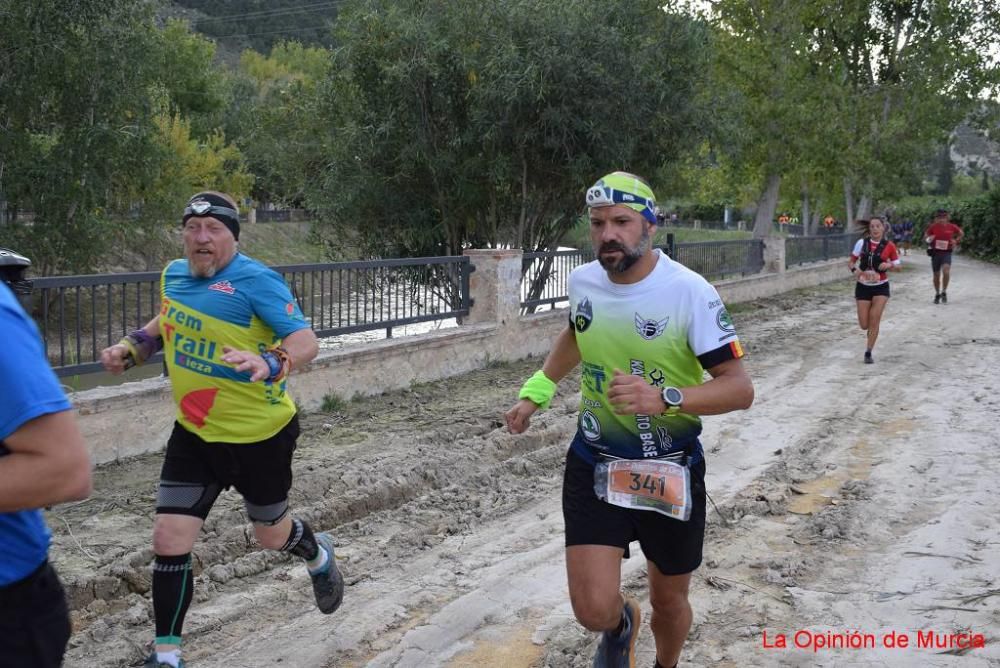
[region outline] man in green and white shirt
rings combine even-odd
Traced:
[[[589,630],[604,632],[594,666],[630,666],[639,627],[639,605],[620,594],[620,560],[629,555],[629,542],[638,540],[647,559],[658,668],[675,666],[693,618],[687,597],[691,574],[701,563],[705,520],[704,454],[700,442],[701,416],[748,408],[753,400],[753,386],[741,362],[743,352],[731,320],[713,285],[652,247],[651,236],[655,228],[655,195],[643,178],[614,171],[586,191],[596,260],[575,269],[569,278],[570,324],[555,340],[541,370],[524,384],[517,403],[505,416],[510,432],[521,433],[528,427],[531,415],[553,397],[556,383],[578,364],[583,363],[581,404],[577,432],[567,455],[563,489],[567,568],[571,601],[577,620]],[[702,383],[705,369],[713,378]]]

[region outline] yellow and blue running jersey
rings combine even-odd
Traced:
[[[164,355],[177,408],[177,420],[185,428],[208,442],[249,443],[269,439],[290,421],[297,409],[286,391],[287,378],[275,383],[268,381],[250,382],[250,372],[236,372],[233,366],[220,360],[226,347],[259,353],[280,343],[283,338],[309,325],[282,277],[271,269],[244,255],[238,253],[229,264],[210,278],[192,277],[186,259],[175,260],[164,269],[161,282],[160,332],[164,341]]]

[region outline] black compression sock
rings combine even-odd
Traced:
[[[184,618],[192,599],[193,587],[193,574],[191,566],[191,555],[187,554],[175,556],[156,555],[153,566],[152,585],[152,593],[155,622],[156,643],[180,645]]]
[[[288,540],[281,550],[299,557],[307,561],[315,559],[319,554],[319,547],[309,524],[305,521],[293,518],[292,521],[292,526]]]

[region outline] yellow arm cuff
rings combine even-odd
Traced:
[[[542,370],[537,370],[523,385],[518,396],[519,399],[528,399],[543,409],[547,409],[557,389],[557,385],[544,374]]]

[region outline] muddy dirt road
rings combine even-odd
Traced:
[[[996,512],[1000,455],[1000,268],[958,257],[948,306],[933,306],[927,257],[909,255],[907,269],[897,275],[873,366],[862,365],[863,334],[856,326],[850,276],[840,283],[732,308],[758,392],[750,411],[705,419],[709,490],[718,510],[710,509],[704,563],[693,581],[694,624],[682,666],[1000,666],[1000,513]],[[575,426],[577,374],[565,379],[552,409],[536,418],[528,433],[512,437],[499,424],[520,383],[540,362],[530,360],[384,396],[348,403],[338,413],[306,415],[295,469],[294,508],[316,526],[334,532],[348,586],[342,610],[329,618],[315,611],[303,565],[254,547],[238,496],[223,494],[195,550],[196,592],[185,630],[185,657],[192,668],[263,667],[589,666],[596,638],[575,625],[566,595],[559,490],[564,452]],[[53,557],[69,588],[76,631],[65,664],[119,668],[141,660],[152,637],[149,542],[159,455],[101,468],[91,500],[56,508],[47,518],[55,534]],[[637,548],[623,566],[623,586],[646,602],[645,562]],[[816,648],[817,638],[833,643],[852,630],[875,646],[840,649]],[[640,637],[639,666],[652,666],[655,653],[647,627]],[[957,647],[954,634],[978,634],[985,647]],[[885,636],[908,636],[909,648],[886,647]]]

